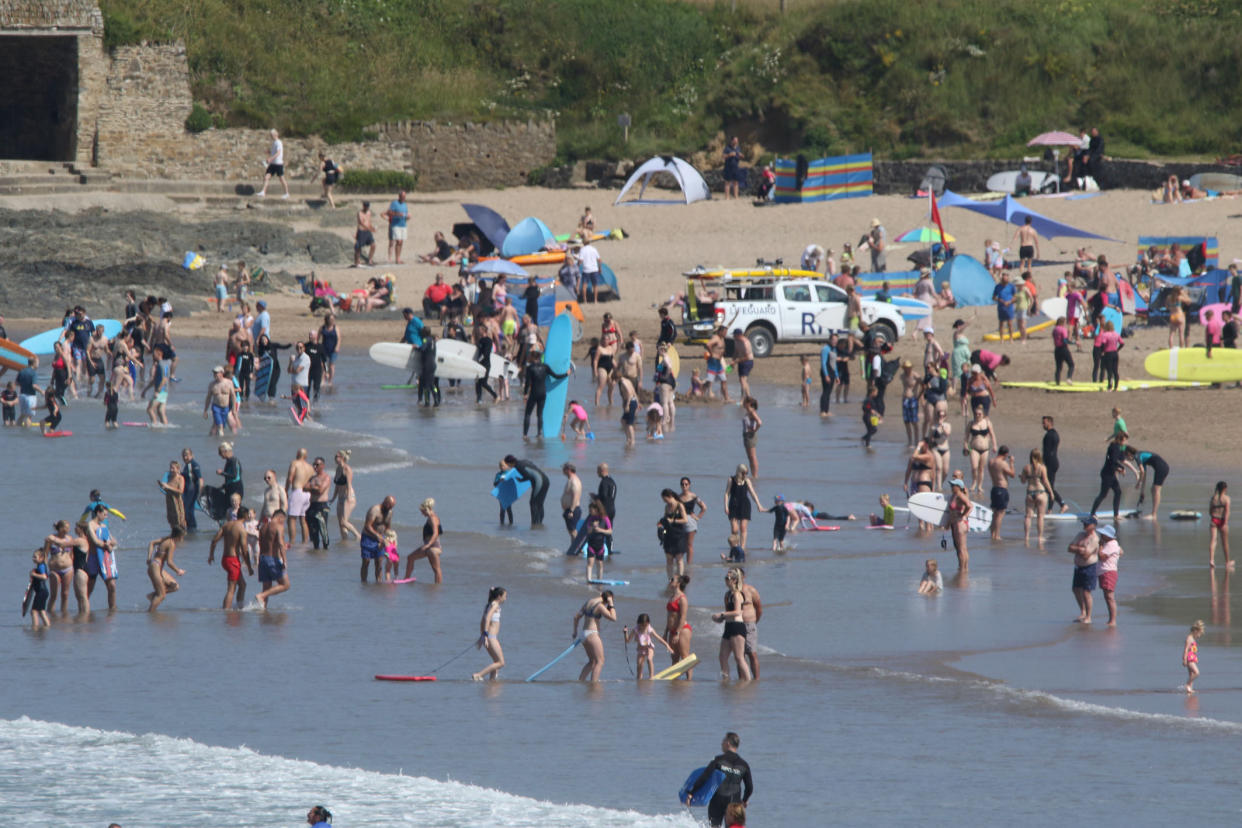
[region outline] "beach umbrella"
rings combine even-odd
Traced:
[[[1069,146],[1078,147],[1081,142],[1081,138],[1070,133],[1062,131],[1053,131],[1040,134],[1028,142],[1027,146],[1033,147],[1038,146],[1056,147]]]
[[[504,259],[488,259],[477,262],[468,269],[471,274],[493,273],[523,277],[530,275],[525,269],[514,263]]]
[[[937,228],[923,226],[905,232],[896,237],[895,241],[912,243],[929,244],[944,242],[954,242],[957,240],[950,234],[945,234],[946,238],[942,240],[940,232]]]

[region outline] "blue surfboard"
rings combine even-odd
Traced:
[[[51,329],[22,341],[19,345],[34,354],[42,356],[53,354],[55,344],[64,335],[65,327],[59,327]],[[124,327],[120,321],[113,319],[94,320],[95,327],[103,327],[104,335],[110,339],[116,337]]]
[[[570,655],[576,647],[582,643],[583,639],[581,636],[574,640],[572,644],[546,665],[527,678],[525,682],[532,682],[560,661]]]
[[[695,794],[690,803],[691,806],[706,806],[725,777],[724,774],[718,770],[713,772],[709,779]],[[706,770],[706,765],[693,771],[688,777],[679,791],[678,801],[684,804],[691,788]]]
[[[498,499],[501,508],[508,509],[528,491],[533,487],[530,481],[520,479],[520,474],[517,469],[509,469],[502,475],[500,483],[493,488],[491,494]]]
[[[544,361],[552,370],[560,374],[568,374],[571,362],[573,329],[572,318],[569,313],[562,313],[555,318],[548,332]],[[549,439],[556,438],[559,434],[567,401],[568,385],[568,375],[564,378],[549,377],[547,383],[547,393],[543,409],[543,424],[542,437]]]

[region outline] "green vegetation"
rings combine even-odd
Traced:
[[[335,188],[341,191],[363,193],[392,192],[400,190],[413,190],[417,182],[417,177],[403,171],[395,170],[362,170],[348,169]]]
[[[721,130],[738,131],[778,151],[850,152],[871,149],[883,157],[1013,155],[1037,132],[1100,125],[1111,155],[1217,154],[1236,151],[1242,133],[1233,116],[1242,88],[1242,67],[1235,55],[1242,0],[952,0],[923,4],[899,0],[797,0],[783,17],[771,2],[706,3],[675,0],[223,0],[102,0],[107,45],[182,38],[187,44],[195,95],[221,123],[267,127],[334,140],[357,139],[369,123],[407,118],[452,120],[556,116],[561,158],[615,157],[700,149]],[[631,115],[630,143],[623,146],[617,116]]]

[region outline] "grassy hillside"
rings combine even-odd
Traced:
[[[1242,128],[1234,113],[1242,99],[1242,67],[1235,54],[1242,23],[1242,0],[951,0],[920,5],[903,0],[789,0],[790,13],[779,15],[772,0],[711,3],[668,0],[166,0],[102,0],[109,44],[179,38],[187,43],[196,99],[229,125],[278,126],[294,134],[318,133],[331,140],[357,138],[368,123],[397,118],[480,119],[555,114],[564,158],[615,156],[698,149],[719,130],[737,131],[775,150],[854,151],[871,149],[886,157],[1014,154],[1038,131],[1100,125],[1111,154],[1209,155],[1238,151]],[[623,147],[616,117],[625,112],[633,119],[630,145]]]

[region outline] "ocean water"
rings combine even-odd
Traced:
[[[1237,818],[1234,750],[1242,730],[1242,662],[1233,645],[1231,577],[1207,573],[1204,525],[1122,521],[1121,625],[1105,630],[1102,600],[1093,627],[1071,624],[1069,523],[1053,526],[1045,551],[1023,548],[1020,515],[1009,515],[1001,544],[972,535],[970,577],[958,579],[939,533],[862,531],[881,491],[898,497],[905,455],[891,419],[873,452],[862,451],[857,405],[842,406],[828,423],[797,407],[795,389],[762,388],[759,493],[813,500],[820,509],[862,517],[834,532],[796,534],[789,552],[772,555],[768,515],[752,523],[746,569],[764,599],[761,681],[721,683],[716,670],[723,577],[725,477],[743,458],[736,407],[683,405],[670,438],[627,449],[615,424],[620,408],[595,410],[591,443],[521,443],[519,403],[475,408],[471,391],[449,392],[439,410],[417,409],[407,392],[378,389],[397,378],[361,356],[343,356],[337,390],[323,400],[319,422],[297,429],[280,409],[252,409],[236,442],[252,501],[267,467],[283,470],[299,445],[329,460],[339,447],[353,450],[360,526],[366,507],[393,493],[403,551],[419,542],[418,501],[433,495],[445,525],[444,585],[433,586],[426,562],[416,565],[417,584],[360,585],[355,542],[318,552],[299,546],[290,555],[293,590],[273,599],[270,611],[220,612],[224,573],[205,562],[210,533],[202,530],[177,552],[182,586],[156,614],[146,614],[145,547],[166,526],[155,480],[185,445],[194,448],[209,480],[218,466],[200,407],[212,354],[185,347],[170,410],[174,429],[103,432],[101,404],[72,403],[64,421],[74,437],[45,441],[29,430],[1,432],[4,576],[15,611],[33,550],[57,518],[75,519],[95,486],[130,519],[113,524],[121,543],[118,611],[109,614],[101,585],[90,617],[57,616],[52,629],[33,633],[14,610],[0,626],[0,807],[14,825],[296,826],[311,804],[326,804],[338,825],[690,826],[705,813],[680,807],[674,797],[685,775],[715,754],[724,730],[737,731],[756,778],[749,825],[1015,822],[1045,824],[1086,815],[1105,824]],[[632,582],[616,589],[620,624],[605,624],[605,681],[594,687],[573,681],[585,659],[578,650],[533,684],[522,681],[570,643],[572,614],[589,595],[582,560],[565,558],[557,469],[570,459],[593,491],[597,462],[608,461],[620,488],[616,555],[607,575]],[[661,628],[665,563],[654,539],[662,489],[684,473],[707,503],[688,592],[700,666],[691,682],[635,683],[620,627],[647,611]],[[510,452],[538,461],[552,478],[546,528],[530,530],[525,499],[515,506],[516,528],[500,528],[490,489],[498,458]],[[508,664],[499,683],[469,681],[489,659],[471,647],[489,586],[508,587],[501,638]],[[1094,495],[1099,446],[1066,443],[1060,488],[1084,504]],[[1194,619],[1205,619],[1198,697],[1179,694],[1181,642]],[[1200,507],[1204,481],[1176,466],[1165,491],[1165,508]],[[930,600],[913,593],[926,556],[940,560],[948,589]],[[414,684],[376,683],[374,673],[432,673],[439,682]],[[1034,421],[1029,434],[1002,435],[1021,457],[1039,438]],[[593,389],[579,377],[569,393],[586,400]]]

